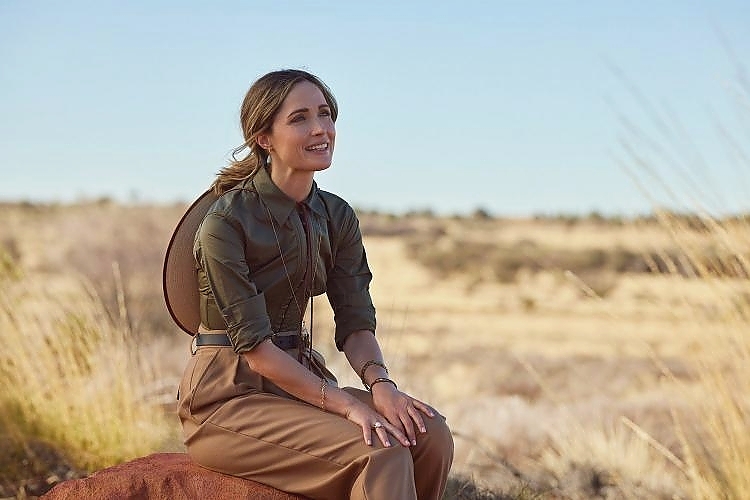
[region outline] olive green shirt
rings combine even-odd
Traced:
[[[299,330],[310,290],[314,296],[326,293],[334,312],[336,345],[340,351],[348,335],[357,330],[376,330],[375,310],[368,290],[372,277],[368,265],[357,218],[353,209],[338,196],[319,189],[314,182],[307,199],[299,203],[284,194],[272,181],[267,170],[262,167],[255,176],[220,196],[209,210],[197,232],[194,248],[201,301],[201,323],[209,329],[225,329],[236,353],[249,351],[276,332]]]

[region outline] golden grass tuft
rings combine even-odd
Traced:
[[[694,498],[710,500],[717,499],[744,499],[750,489],[750,419],[748,415],[750,387],[750,303],[746,300],[750,293],[750,263],[747,258],[750,253],[750,226],[745,219],[722,221],[707,216],[703,217],[704,229],[697,232],[668,214],[660,214],[661,222],[677,241],[695,272],[695,277],[711,286],[714,298],[710,316],[696,310],[693,320],[705,327],[694,340],[696,347],[694,361],[698,373],[699,387],[682,391],[689,400],[700,424],[697,428],[686,426],[680,415],[675,415],[675,422],[681,442],[686,475],[689,479]],[[701,238],[711,240],[717,248],[716,257],[710,263],[700,259],[695,249],[696,243]]]
[[[144,396],[145,391],[156,378],[154,367],[132,344],[125,318],[111,318],[98,298],[83,281],[57,275],[35,275],[19,280],[5,280],[0,288],[0,384],[0,439],[9,445],[9,455],[27,455],[24,460],[33,462],[34,456],[28,456],[36,443],[47,443],[78,468],[91,471],[158,450],[170,433],[164,412]]]
[[[553,485],[567,498],[680,498],[682,491],[675,478],[667,459],[645,441],[618,422],[608,424],[582,426],[575,423],[562,424],[559,432],[551,434],[551,445],[543,451],[540,461],[546,472],[554,478]]]

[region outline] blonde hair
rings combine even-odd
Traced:
[[[331,118],[335,123],[338,113],[338,105],[330,89],[317,77],[305,71],[292,69],[287,69],[267,73],[254,82],[246,94],[241,107],[240,122],[245,142],[232,151],[232,161],[225,167],[219,171],[211,187],[218,196],[255,174],[258,170],[269,163],[268,153],[257,144],[257,136],[268,131],[280,107],[295,85],[302,81],[309,81],[320,89],[331,111]],[[237,157],[247,149],[247,154],[243,157]]]

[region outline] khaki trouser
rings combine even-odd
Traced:
[[[187,365],[180,387],[179,413],[189,455],[198,464],[219,472],[251,479],[278,489],[316,499],[338,500],[347,498],[377,500],[441,499],[453,456],[453,442],[449,429],[440,415],[424,419],[429,432],[417,435],[417,445],[408,448],[397,444],[385,448],[373,433],[373,446],[365,445],[360,427],[341,417],[308,404],[263,391],[264,379],[250,369],[245,359],[228,347],[200,347]],[[358,389],[344,389],[371,406],[371,394]]]

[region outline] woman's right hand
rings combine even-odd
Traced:
[[[373,430],[383,444],[386,448],[391,446],[391,441],[389,438],[389,434],[396,438],[398,442],[405,446],[410,446],[409,440],[404,433],[394,426],[385,418],[367,405],[352,397],[352,402],[345,410],[344,415],[348,420],[360,426],[363,433],[364,440],[368,446],[372,446],[372,438]]]

